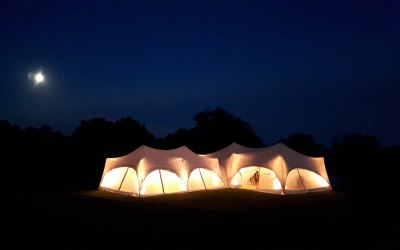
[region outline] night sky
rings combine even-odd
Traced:
[[[339,1],[232,0],[128,1],[95,0],[78,1],[0,0],[0,118],[23,127],[49,125],[55,130],[69,136],[81,121],[99,117],[112,121],[130,116],[146,126],[149,131],[160,138],[181,128],[189,129],[195,126],[193,116],[202,111],[220,107],[249,123],[267,145],[297,132],[312,135],[317,143],[330,146],[332,138],[347,133],[369,134],[377,137],[382,147],[400,144],[400,1]],[[45,83],[36,86],[27,75],[40,70],[45,74]]]

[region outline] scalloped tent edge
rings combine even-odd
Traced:
[[[98,189],[137,197],[206,190],[230,188],[239,188],[269,193],[282,194],[291,194],[332,190],[323,157],[310,157],[297,152],[281,143],[276,144],[272,146],[260,148],[252,148],[243,146],[236,143],[232,143],[226,147],[211,154],[200,155],[195,153],[185,146],[169,150],[160,150],[143,145],[126,155],[119,157],[106,159],[102,176]]]

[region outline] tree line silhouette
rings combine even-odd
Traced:
[[[179,129],[163,138],[157,138],[147,130],[146,126],[131,117],[125,117],[114,122],[101,118],[95,118],[88,120],[82,120],[71,135],[67,136],[53,130],[48,124],[39,128],[29,127],[24,129],[5,120],[0,120],[0,153],[3,171],[3,183],[7,189],[28,192],[35,190],[58,190],[62,191],[94,189],[98,187],[103,170],[106,158],[122,156],[131,152],[141,145],[145,145],[160,149],[171,149],[185,145],[193,151],[200,154],[211,153],[235,142],[244,146],[257,148],[266,146],[248,123],[221,108],[211,110],[207,109],[194,115],[195,126],[190,129]],[[326,147],[315,142],[313,136],[301,133],[296,133],[269,145],[280,142],[305,155],[316,157],[324,157],[327,171],[332,183],[333,189],[350,191],[356,193],[382,191],[391,192],[397,189],[394,173],[400,165],[400,145],[388,147],[380,147],[378,139],[374,136],[362,134],[347,134],[333,138],[331,147]]]

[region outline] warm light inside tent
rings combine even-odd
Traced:
[[[230,185],[239,186],[243,188],[254,188],[258,183],[254,177],[256,173],[259,169],[259,167],[243,167],[245,168],[241,168],[233,177],[230,182]],[[233,184],[234,182],[235,184],[235,185]]]
[[[232,179],[231,184],[234,186],[238,186],[240,183],[238,179],[237,178],[233,178],[235,179]],[[237,176],[235,175],[235,177],[239,177]]]
[[[186,182],[188,177],[188,173],[187,170],[185,168],[182,168],[179,172],[179,173],[183,180],[184,179]]]
[[[133,195],[137,195],[138,185],[137,177],[136,172],[134,169],[127,167],[120,167],[111,170],[105,174],[101,183],[100,186],[102,188],[113,189],[111,190],[120,191],[126,193],[130,193]]]
[[[224,184],[220,177],[214,172],[210,170],[203,168],[197,168],[191,172],[190,176],[188,180],[188,187],[189,191],[220,188],[225,186],[224,185]]]
[[[231,187],[249,189],[264,192],[285,194],[312,191],[320,191],[332,189],[322,161],[318,159],[301,160],[307,156],[293,155],[282,145],[271,147],[271,153],[267,150],[264,157],[262,153],[265,149],[256,154],[222,152],[216,153],[210,161],[206,161],[195,154],[190,155],[186,148],[180,148],[170,151],[152,149],[144,146],[139,148],[137,152],[117,158],[107,158],[104,174],[99,185],[99,189],[138,196],[156,195],[170,193]],[[305,164],[304,168],[293,168],[293,164]],[[224,164],[218,166],[219,162]],[[225,159],[230,156],[229,160]]]
[[[118,190],[125,172],[126,172],[127,167],[123,167],[119,168],[113,169],[106,173],[100,185],[101,187],[113,189]]]
[[[225,186],[224,185],[224,184],[219,176],[214,172],[210,170],[204,168],[200,168],[199,171],[201,171],[201,175],[203,179],[207,189],[213,189],[217,188]]]
[[[142,183],[141,189],[140,192],[141,195],[148,195],[161,194],[163,193],[163,189],[160,178],[159,174],[159,170],[155,170],[146,176]]]
[[[214,175],[212,177],[212,185],[215,187],[219,187],[221,183],[221,180],[218,176]]]
[[[187,185],[188,181],[188,177],[186,176],[184,176],[180,179],[182,179],[182,182],[180,186],[180,190],[183,191],[187,191],[188,189]]]
[[[136,172],[135,170],[131,168],[127,168],[121,185],[119,190],[123,192],[130,193],[137,195],[138,188],[138,184]]]
[[[110,188],[111,187],[117,182],[118,174],[118,173],[112,170],[106,174],[103,179],[100,185],[102,187]]]
[[[161,170],[155,170],[148,174],[145,178],[142,183],[142,187],[140,193],[142,195],[153,195],[167,193],[172,193],[185,191],[187,190],[185,182],[174,173],[169,171],[159,169]]]
[[[187,184],[188,182],[188,190],[191,191],[198,190],[202,190],[206,189],[202,176],[199,170],[199,168],[198,168],[194,170],[193,170],[190,175]]]
[[[146,187],[142,187],[140,191],[140,195],[144,195],[146,192]]]
[[[327,187],[329,186],[328,182],[319,175],[315,175],[317,176],[314,176],[314,182],[320,187]]]
[[[141,178],[137,180],[141,183],[144,179],[145,178],[150,165],[146,159],[143,158],[139,160],[137,170],[137,175]]]
[[[240,171],[236,174],[235,174],[231,180],[231,185],[236,186],[240,186],[242,182],[242,173],[241,175]]]
[[[278,190],[282,189],[282,188],[281,184],[277,178],[274,180],[273,181],[273,189]]]
[[[282,191],[281,183],[274,172],[270,169],[263,167],[254,166],[245,167],[240,169],[232,178],[230,182],[230,187],[235,187],[247,189],[256,190],[267,192],[276,193],[276,191]]]
[[[330,186],[328,182],[321,177],[321,176],[314,172],[309,170],[298,168],[291,170],[288,175],[287,178],[285,189],[288,190],[297,190],[299,191],[304,190],[308,190],[320,188],[329,187]]]
[[[275,173],[271,169],[265,168],[260,168],[260,179],[258,187],[258,189],[273,190],[282,190],[281,182],[280,182]]]
[[[165,170],[160,170],[162,181],[162,182],[164,189],[164,193],[174,193],[178,192],[187,191],[186,186],[183,180],[176,174],[172,172]]]
[[[186,185],[183,183],[180,185],[180,191],[186,191],[187,189]]]

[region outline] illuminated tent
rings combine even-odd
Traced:
[[[227,163],[233,153],[241,154],[242,153],[252,153],[264,150],[264,148],[252,148],[243,146],[236,143],[233,143],[228,146],[222,149],[212,153],[208,154],[202,155],[203,157],[216,158],[219,160],[219,163],[224,182],[225,183],[229,183],[228,180],[227,167]]]
[[[325,167],[324,158],[320,157],[310,157],[299,153],[293,150],[281,143],[268,147],[260,148],[249,148],[234,143],[212,154],[204,155],[209,157],[218,158],[220,163],[221,171],[224,175],[224,181],[228,187],[249,189],[263,192],[285,194],[297,193],[315,191],[331,190],[330,182]]]
[[[216,152],[205,155],[198,155],[184,146],[170,150],[161,150],[142,146],[126,156],[114,158],[107,158],[100,184],[99,189],[137,196],[143,196],[224,188],[240,188],[270,193],[285,194],[331,190],[330,182],[325,168],[324,157],[310,157],[299,153],[280,143],[269,147],[257,148],[250,148],[234,143]]]
[[[136,196],[145,196],[172,193],[184,192],[200,190],[221,188],[226,187],[222,177],[217,159],[208,157],[202,157],[196,154],[184,146],[170,150],[161,150],[152,148],[145,146],[141,146],[127,155],[115,158],[107,158],[99,187],[98,189]]]

